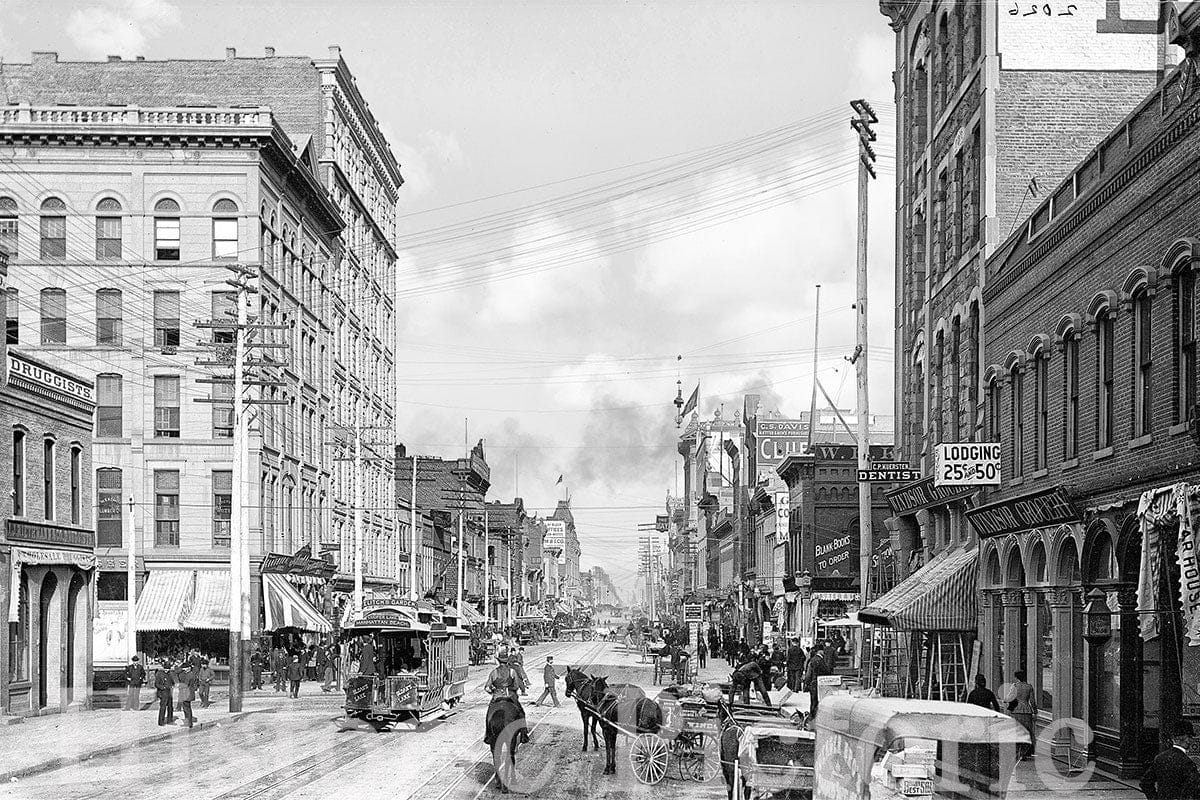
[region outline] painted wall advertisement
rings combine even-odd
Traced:
[[[761,481],[774,475],[776,469],[788,456],[802,454],[806,451],[807,437],[807,425],[798,420],[773,419],[757,421],[755,429],[755,451],[757,479]]]
[[[93,661],[96,666],[113,666],[126,664],[128,659],[127,638],[127,616],[128,606],[125,600],[101,600],[96,602],[96,617],[93,622]]]
[[[815,575],[822,577],[851,577],[857,575],[858,569],[859,530],[856,525],[849,529],[841,531],[824,529],[818,524],[815,535]]]

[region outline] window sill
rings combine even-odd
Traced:
[[[1153,434],[1147,434],[1145,435],[1134,439],[1129,442],[1128,447],[1131,451],[1145,447],[1153,443],[1154,439]]]
[[[1111,445],[1093,453],[1093,461],[1097,461],[1112,457],[1114,453],[1114,449]]]
[[[1021,477],[1014,477],[1008,481],[1008,485],[1014,487],[1023,485],[1025,483],[1025,479],[1022,475]]]
[[[1064,471],[1077,468],[1079,465],[1079,459],[1077,457],[1065,460],[1060,465],[1060,469]]]
[[[1182,422],[1171,426],[1168,430],[1168,436],[1176,436],[1188,433],[1191,426],[1191,422]]]
[[[1042,468],[1044,469],[1037,470],[1031,474],[1030,479],[1035,480],[1048,476],[1048,472],[1049,472],[1047,468]]]

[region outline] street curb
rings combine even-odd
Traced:
[[[58,757],[12,771],[0,773],[0,784],[5,784],[24,778],[74,765],[129,749],[135,749],[159,742],[179,735],[184,731],[193,731],[201,730],[229,722],[234,722],[255,714],[274,713],[277,709],[269,708],[238,712],[221,718],[205,722],[197,722],[191,729],[181,726],[173,726],[172,730],[156,732],[133,740],[105,746],[85,753]]]

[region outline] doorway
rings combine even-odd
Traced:
[[[38,708],[46,708],[48,704],[50,678],[52,674],[51,667],[57,668],[57,657],[54,665],[50,664],[52,653],[49,646],[52,639],[51,628],[57,621],[57,616],[53,612],[53,603],[56,592],[58,580],[54,573],[48,572],[42,582],[39,600],[38,661]]]

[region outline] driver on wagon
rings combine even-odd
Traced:
[[[525,715],[523,707],[519,700],[519,693],[526,692],[527,688],[519,672],[509,666],[510,654],[508,648],[499,648],[496,657],[498,664],[490,673],[484,687],[485,691],[492,696],[492,704],[507,700],[513,702],[519,711],[519,716],[523,719]],[[522,730],[520,739],[524,742],[528,742],[528,730]]]

